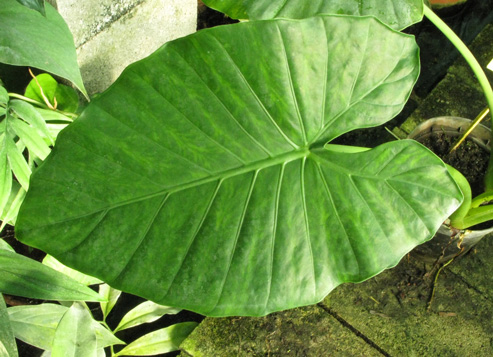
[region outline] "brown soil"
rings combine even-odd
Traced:
[[[458,149],[451,153],[450,150],[457,140],[457,138],[448,136],[441,133],[437,133],[431,137],[424,139],[421,143],[430,149],[446,163],[452,166],[462,173],[470,183],[473,197],[484,192],[484,177],[488,165],[489,153],[471,140],[466,140]]]

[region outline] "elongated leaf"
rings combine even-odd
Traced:
[[[290,18],[297,19],[306,18],[320,14],[354,15],[363,16],[371,15],[376,17],[393,28],[401,30],[423,19],[423,0],[313,0],[309,1],[303,0],[245,0],[241,1],[235,0],[203,0],[204,3],[210,7],[225,13],[231,17],[237,19],[245,19],[256,20],[278,18]]]
[[[23,142],[30,152],[39,157],[42,161],[47,157],[51,150],[49,146],[45,142],[36,129],[35,129],[24,122],[19,120],[11,120],[10,126],[12,129]]]
[[[83,306],[78,303],[74,303],[63,316],[55,332],[52,349],[52,357],[97,357],[97,343],[95,331],[91,328],[93,319],[89,312]]]
[[[4,208],[3,212],[0,212],[0,219],[2,220],[2,224],[0,226],[0,232],[4,228],[6,224],[15,225],[16,218],[21,205],[25,196],[26,192],[17,182],[13,181],[12,183],[12,187],[10,196],[6,206]]]
[[[11,168],[8,160],[7,153],[6,141],[9,140],[5,132],[0,135],[0,214],[2,214],[7,204],[9,199],[12,186],[12,177]]]
[[[160,318],[166,314],[175,314],[182,310],[171,307],[159,305],[154,303],[150,301],[145,302],[140,304],[128,312],[122,319],[116,328],[114,332],[126,329],[146,323],[149,323],[155,321]]]
[[[19,339],[29,344],[45,350],[51,350],[56,329],[64,314],[68,311],[68,307],[49,303],[30,306],[19,306],[7,308],[14,331],[15,336]],[[91,321],[91,329],[95,332],[97,339],[97,347],[102,348],[116,344],[125,344],[95,320]]]
[[[45,14],[44,0],[17,0],[19,3],[33,10],[40,12],[44,17],[46,13]]]
[[[15,251],[4,239],[0,239],[0,249],[9,250],[7,251],[15,252]]]
[[[18,100],[12,100],[9,105],[14,111],[17,115],[28,123],[32,125],[32,127],[38,130],[46,135],[46,137],[50,139],[51,144],[55,143],[51,136],[44,119],[36,108],[30,104],[24,101]]]
[[[107,301],[105,302],[101,302],[100,304],[104,320],[107,317],[115,305],[119,298],[122,292],[109,286],[108,284],[101,284],[99,287],[99,291],[100,295],[104,297]]]
[[[81,92],[87,97],[78,66],[76,51],[72,35],[63,18],[50,4],[46,4],[46,17],[20,4],[15,0],[3,0],[0,9],[0,62],[13,65],[35,67],[67,79],[74,83]]]
[[[129,67],[109,90],[90,103],[78,120],[61,132],[54,150],[33,176],[32,183],[16,224],[17,238],[28,244],[45,250],[65,264],[96,277],[121,290],[127,291],[164,305],[188,309],[209,315],[257,315],[318,302],[340,283],[362,281],[394,265],[415,246],[431,238],[445,218],[457,207],[463,197],[441,161],[427,149],[412,141],[393,142],[365,152],[351,154],[323,149],[325,143],[350,130],[382,124],[398,113],[406,102],[419,71],[418,50],[413,38],[393,31],[371,18],[321,16],[303,20],[277,20],[250,22],[210,29],[169,43],[148,58]],[[56,196],[56,204],[45,203]]]
[[[23,188],[27,191],[29,187],[29,183],[31,172],[31,170],[23,155],[21,150],[17,147],[14,141],[12,136],[7,132],[4,139],[2,137],[2,142],[5,147],[7,157],[10,167],[16,178]]]
[[[8,294],[39,299],[56,300],[68,300],[101,301],[104,299],[100,295],[83,285],[78,283],[65,275],[54,270],[24,256],[4,250],[0,250],[0,291]]]
[[[136,340],[114,355],[117,356],[144,356],[157,355],[178,350],[180,345],[187,336],[194,330],[197,325],[195,322],[183,322],[185,323],[180,323],[152,332],[141,337]]]
[[[7,311],[6,305],[4,300],[2,294],[0,294],[0,352],[0,356],[13,357],[19,356],[18,355],[17,347],[13,331],[9,318]]]
[[[51,350],[52,343],[56,328],[62,317],[69,308],[60,305],[48,303],[37,305],[29,305],[10,307],[7,309],[14,333],[17,338],[29,344],[44,350]]]
[[[4,87],[0,85],[0,104],[6,104],[9,100],[9,96],[7,91]]]
[[[68,276],[79,283],[87,286],[88,285],[99,284],[103,282],[96,278],[89,276],[77,271],[65,266],[53,257],[48,254],[43,260],[42,264]]]

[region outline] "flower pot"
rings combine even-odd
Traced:
[[[451,228],[446,220],[431,240],[415,248],[411,254],[416,257],[431,263],[433,262],[444,263],[467,252],[486,235],[493,232],[493,226],[482,229],[459,229]],[[437,117],[439,118],[430,119],[417,126],[409,135],[408,138],[423,142],[428,138],[432,137],[438,133],[457,138],[469,127],[472,121],[468,119],[453,117]],[[491,134],[490,129],[480,124],[469,136],[467,140],[471,140],[487,152],[490,153],[490,138]]]

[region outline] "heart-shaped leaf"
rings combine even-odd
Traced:
[[[88,106],[78,119],[60,134],[55,149],[32,177],[31,186],[16,225],[17,237],[29,245],[41,248],[65,264],[96,277],[121,290],[127,291],[164,305],[189,309],[208,315],[257,315],[318,302],[340,283],[362,281],[394,265],[415,246],[431,238],[440,225],[460,203],[462,195],[441,161],[427,149],[412,141],[392,142],[369,151],[351,154],[324,149],[325,143],[351,130],[385,123],[401,110],[419,73],[418,49],[412,37],[393,31],[372,18],[322,16],[301,20],[275,20],[251,22],[211,29],[168,43],[150,57],[127,68],[114,85]],[[45,205],[56,196],[56,204]]]
[[[401,30],[423,19],[423,0],[312,0],[308,1],[304,0],[245,0],[241,1],[235,0],[203,0],[204,3],[210,7],[225,13],[231,17],[237,19],[245,19],[256,20],[278,18],[289,18],[298,19],[305,18],[320,14],[354,15],[363,16],[375,16],[383,22],[395,29]]]
[[[3,0],[0,9],[0,62],[18,66],[31,66],[49,72],[64,78],[74,83],[81,92],[87,97],[87,93],[84,87],[77,61],[76,49],[72,35],[66,23],[59,13],[49,4],[45,4],[46,16],[21,4],[15,0]]]

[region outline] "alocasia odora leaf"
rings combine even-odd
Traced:
[[[321,14],[343,15],[374,16],[394,29],[401,30],[423,19],[423,0],[312,0],[308,1],[304,0],[203,0],[204,3],[210,7],[225,13],[231,17],[237,19],[261,20],[277,18],[286,18],[299,19]]]
[[[325,143],[353,129],[378,125],[397,115],[406,101],[419,72],[418,50],[413,38],[394,31],[371,18],[319,16],[303,20],[274,20],[244,23],[207,30],[168,43],[146,59],[128,67],[114,85],[87,107],[77,120],[61,133],[53,152],[34,174],[16,225],[18,239],[53,255],[63,263],[117,287],[164,305],[189,309],[208,315],[259,315],[320,301],[336,286],[347,281],[362,281],[394,265],[415,246],[429,239],[460,202],[461,194],[442,162],[424,147],[412,141],[393,142],[365,152],[349,154],[323,148]]]

